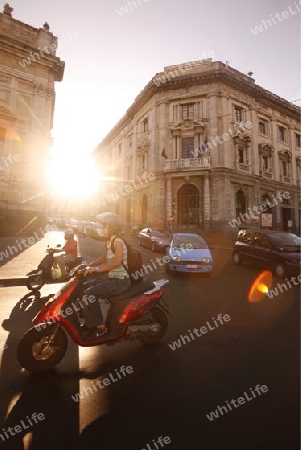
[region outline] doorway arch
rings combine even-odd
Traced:
[[[199,194],[198,190],[194,185],[190,184],[185,184],[178,190],[177,197],[177,225],[182,226],[192,226],[197,227],[199,224]]]
[[[237,218],[240,214],[242,215],[246,213],[246,203],[245,196],[243,190],[242,191],[241,189],[237,191],[236,196],[236,214]]]

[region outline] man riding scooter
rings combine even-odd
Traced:
[[[74,231],[71,229],[67,229],[64,234],[64,238],[66,242],[64,247],[55,250],[55,252],[65,252],[65,253],[54,258],[53,267],[56,268],[59,266],[61,273],[61,279],[64,280],[66,276],[66,266],[70,263],[74,262],[78,255],[78,242],[74,238]]]

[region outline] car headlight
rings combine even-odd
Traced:
[[[201,261],[206,263],[210,263],[211,261],[211,259],[207,257],[206,257],[201,260]]]
[[[173,256],[172,260],[173,258],[173,261],[181,261],[181,258],[178,256]]]

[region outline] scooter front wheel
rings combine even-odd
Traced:
[[[56,366],[63,358],[66,352],[68,343],[66,334],[60,327],[53,338],[52,334],[56,325],[51,325],[41,324],[40,327],[45,326],[43,329],[38,329],[38,326],[31,328],[26,332],[21,340],[17,349],[17,356],[19,363],[22,367],[30,372],[36,373],[37,372],[44,372],[49,370]]]

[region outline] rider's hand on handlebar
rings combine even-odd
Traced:
[[[97,269],[94,267],[87,267],[85,270],[84,275],[87,276],[85,275],[89,275],[93,274],[98,273],[98,269]]]

